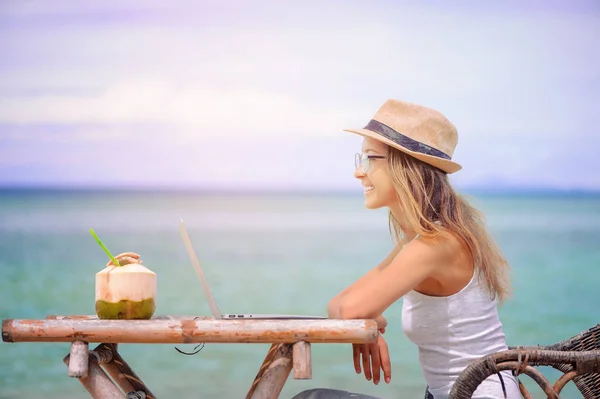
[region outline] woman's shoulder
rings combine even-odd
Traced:
[[[445,296],[453,294],[459,291],[469,283],[474,273],[474,266],[468,248],[459,237],[459,236],[447,228],[441,227],[439,231],[435,234],[431,236],[418,237],[414,250],[417,250],[428,251],[435,257],[437,266],[429,278],[422,282],[417,290],[430,295]]]
[[[452,259],[456,257],[459,257],[465,253],[468,253],[468,249],[457,233],[446,227],[440,224],[436,223],[436,230],[429,234],[420,234],[414,239],[434,251],[441,257],[445,259]]]

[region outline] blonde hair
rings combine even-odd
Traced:
[[[497,298],[501,303],[509,294],[509,285],[508,276],[509,266],[505,258],[487,231],[483,215],[478,210],[471,206],[465,198],[455,192],[450,184],[446,173],[391,147],[390,146],[388,160],[389,173],[395,189],[406,227],[418,234],[424,239],[435,240],[441,236],[442,228],[454,235],[468,250],[480,281],[484,282],[492,298]],[[403,234],[399,224],[390,211],[389,216],[390,232],[397,243],[403,240]]]

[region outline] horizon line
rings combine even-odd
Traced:
[[[109,193],[113,192],[132,193],[145,193],[149,192],[160,193],[203,194],[223,194],[230,195],[243,194],[247,195],[258,194],[286,194],[343,195],[362,194],[362,190],[339,187],[328,188],[288,187],[235,187],[230,185],[226,186],[178,185],[139,185],[133,186],[125,184],[92,184],[88,185],[74,184],[10,184],[0,183],[0,193],[13,192],[51,191],[58,192],[84,192]],[[479,185],[475,184],[467,185],[453,184],[458,193],[486,195],[485,194],[504,195],[508,194],[515,195],[556,194],[567,195],[600,195],[600,188],[537,186],[499,185],[495,187],[488,185]]]

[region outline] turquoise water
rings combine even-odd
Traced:
[[[140,253],[145,264],[159,275],[157,315],[210,315],[209,310],[178,233],[179,217],[185,220],[222,312],[245,312],[325,314],[327,300],[383,259],[391,248],[385,211],[365,211],[361,195],[228,194],[18,191],[0,191],[0,318],[44,318],[50,314],[94,314],[94,274],[103,268],[107,259],[88,232],[92,226],[113,253],[132,251]],[[513,267],[513,297],[499,310],[510,345],[552,344],[569,337],[599,322],[598,304],[600,281],[600,196],[483,195],[472,198],[487,216],[490,229]],[[260,344],[208,344],[197,356],[181,356],[172,345],[121,345],[120,351],[153,392],[160,397],[194,398],[203,397],[244,397],[269,346]],[[422,398],[424,386],[415,349],[402,333],[400,323],[400,303],[395,304],[385,312],[390,325],[386,334],[392,358],[392,383],[375,386],[353,371],[350,345],[313,345],[313,380],[303,381],[288,380],[281,397],[290,397],[297,391],[317,386],[343,388],[391,398]],[[87,394],[76,379],[70,379],[62,359],[70,347],[62,343],[1,343],[0,348],[0,398],[22,398],[42,394],[49,398],[85,398]],[[565,398],[580,397],[571,385],[564,393]],[[549,376],[555,380],[554,372],[543,370]],[[179,348],[192,350],[192,344]],[[532,388],[527,376],[522,379]]]

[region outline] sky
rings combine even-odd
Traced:
[[[436,108],[452,121],[459,131],[459,143],[453,159],[464,167],[450,178],[456,185],[474,187],[532,187],[600,190],[600,20],[600,2],[593,0],[479,2],[475,1],[228,1],[70,1],[3,0],[0,6],[0,186],[102,186],[301,189],[360,189],[353,176],[355,152],[359,151],[362,139],[342,129],[364,126],[387,99],[394,98]]]

